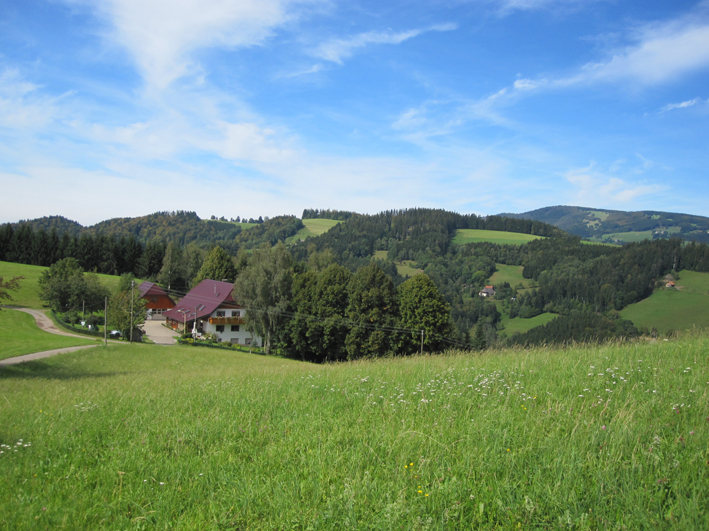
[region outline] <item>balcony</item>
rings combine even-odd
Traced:
[[[215,325],[238,325],[245,324],[245,321],[243,317],[233,317],[209,317],[209,323]]]

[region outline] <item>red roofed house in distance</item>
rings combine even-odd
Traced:
[[[249,346],[261,346],[263,343],[261,338],[250,333],[244,328],[244,318],[246,310],[233,299],[233,283],[206,279],[195,287],[172,309],[164,313],[168,324],[175,330],[192,329],[195,334],[214,334],[219,342],[227,342]]]

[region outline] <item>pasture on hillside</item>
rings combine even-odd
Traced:
[[[541,236],[519,233],[500,231],[473,229],[457,229],[452,240],[453,244],[460,245],[471,243],[489,242],[494,243],[501,244],[520,245],[541,238]]]
[[[534,286],[534,280],[523,278],[523,266],[507,265],[496,263],[496,271],[488,281],[492,286],[498,286],[506,282],[513,288],[517,287],[521,283],[525,290]]]
[[[670,330],[681,331],[689,329],[695,326],[701,328],[709,327],[709,273],[704,273],[688,271],[679,272],[680,279],[676,281],[677,289],[660,288],[655,290],[651,296],[643,300],[628,306],[619,312],[622,318],[631,320],[638,327],[654,328],[664,334]]]
[[[423,273],[423,269],[415,267],[418,264],[413,260],[404,260],[399,262],[394,262],[395,267],[396,266],[398,274],[404,277],[412,277],[419,274]],[[388,251],[383,250],[378,250],[380,251],[375,251],[374,256],[375,259],[383,260],[387,260]]]
[[[9,293],[12,297],[12,301],[2,300],[3,304],[9,304],[14,306],[37,309],[44,308],[43,303],[39,297],[38,290],[38,281],[42,272],[48,268],[40,266],[29,265],[0,261],[0,274],[6,281],[16,276],[24,276],[25,278],[20,281],[20,290]],[[102,284],[105,286],[113,293],[117,290],[120,279],[120,276],[100,274],[98,276]],[[138,280],[139,283],[143,281]]]
[[[285,244],[292,244],[310,237],[318,236],[326,232],[336,225],[343,221],[337,220],[315,218],[313,219],[303,219],[304,228],[299,230],[295,235],[290,237],[285,240]]]
[[[31,315],[17,310],[3,309],[0,313],[0,360],[32,353],[73,346],[95,344],[99,340],[87,338],[80,338],[60,335],[49,333],[38,328],[34,319]]]
[[[524,333],[538,326],[543,326],[558,316],[558,314],[552,313],[543,313],[531,318],[525,318],[517,317],[510,319],[508,315],[503,312],[502,315],[501,323],[504,328],[500,333],[510,336],[517,333]]]
[[[274,357],[178,346],[112,345],[1,369],[0,432],[0,528],[14,531],[44,528],[77,530],[176,529],[322,530],[527,529],[709,529],[709,453],[707,336],[698,335],[667,342],[641,342],[562,349],[511,350],[475,355],[466,352],[327,365],[312,365]]]

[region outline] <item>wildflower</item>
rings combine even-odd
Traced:
[[[606,430],[606,425],[603,425],[601,428],[602,430]]]

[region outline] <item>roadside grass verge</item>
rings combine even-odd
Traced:
[[[656,289],[650,297],[628,306],[619,312],[622,317],[630,320],[638,327],[654,328],[664,335],[668,330],[683,331],[694,327],[705,328],[709,327],[709,273],[705,273],[686,271],[680,271],[679,278],[676,282],[678,289],[670,289],[662,288]]]
[[[16,276],[24,276],[25,278],[20,281],[20,289],[10,293],[13,301],[3,301],[3,303],[26,308],[40,309],[44,308],[43,303],[39,297],[38,290],[38,281],[42,272],[48,268],[41,266],[29,265],[0,261],[0,273],[6,281]],[[118,289],[118,285],[120,280],[120,276],[99,274],[100,281],[104,285],[113,293]]]
[[[0,359],[4,359],[43,351],[74,346],[96,344],[96,339],[86,339],[57,335],[41,330],[37,326],[34,318],[30,315],[20,311],[9,309],[3,309],[0,313]]]
[[[488,242],[502,244],[521,245],[542,237],[540,236],[527,234],[502,231],[483,230],[475,229],[458,229],[455,233],[452,243],[457,245],[461,245],[471,243]]]
[[[572,528],[581,529],[709,529],[708,402],[707,336],[692,336],[675,341],[490,352],[480,356],[463,353],[316,366],[278,358],[176,346],[114,345],[0,369],[0,443],[2,529],[171,529],[328,530]]]

